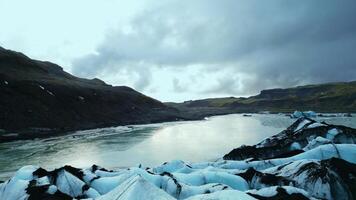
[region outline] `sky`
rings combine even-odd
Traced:
[[[192,99],[233,96],[248,96],[257,94],[264,89],[330,82],[356,80],[356,1],[352,0],[337,1],[333,0],[305,0],[301,1],[281,0],[262,1],[258,0],[168,0],[160,1],[144,0],[0,0],[0,46],[25,53],[31,58],[50,61],[61,65],[66,71],[83,78],[99,78],[112,85],[127,85],[147,95],[163,101],[172,101],[179,102]]]

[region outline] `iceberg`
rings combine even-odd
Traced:
[[[297,118],[304,117],[313,118],[317,117],[317,114],[313,111],[303,111],[305,112],[299,111],[295,111],[292,115],[291,113],[291,118]]]
[[[147,200],[174,200],[174,198],[162,190],[156,187],[155,186],[138,175],[137,176],[133,176],[124,182],[108,193],[104,195],[97,198],[95,199],[100,200],[140,200],[144,199]]]

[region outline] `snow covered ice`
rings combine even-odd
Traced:
[[[18,170],[13,177],[0,185],[0,200],[53,199],[74,199],[120,200],[157,199],[167,200],[174,199],[205,200],[212,199],[337,199],[356,199],[355,187],[356,181],[356,130],[348,127],[327,124],[308,118],[302,117],[284,131],[262,141],[258,144],[253,146],[242,146],[233,150],[217,161],[213,162],[190,163],[178,160],[174,160],[152,168],[139,166],[113,171],[94,165],[89,168],[81,169],[68,166],[49,171],[37,166],[25,166]]]
[[[294,118],[306,117],[313,118],[314,118],[318,115],[313,111],[305,111],[303,112],[299,111],[295,111],[292,115],[291,113],[291,117]]]

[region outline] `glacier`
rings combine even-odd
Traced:
[[[17,171],[12,178],[0,184],[0,200],[9,200],[79,199],[96,200],[119,200],[160,199],[164,200],[177,199],[199,200],[224,199],[313,199],[356,199],[355,187],[356,183],[356,129],[319,122],[307,117],[301,117],[285,130],[252,146],[241,146],[228,153],[219,160],[212,162],[191,163],[178,160],[174,160],[155,167],[138,166],[115,170],[109,170],[96,165],[84,169],[66,166],[53,170],[47,170],[37,166],[24,166]]]

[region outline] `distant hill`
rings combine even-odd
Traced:
[[[165,103],[168,105],[176,108],[186,113],[187,116],[194,117],[201,117],[211,115],[235,113],[267,111],[276,112],[291,112],[295,110],[313,110],[319,112],[356,112],[356,81],[350,82],[328,83],[324,84],[300,86],[286,89],[277,89],[263,90],[260,94],[246,98],[236,98],[232,97],[222,98],[216,98],[188,101],[181,103]]]
[[[117,87],[109,85],[98,79],[84,79],[76,77],[66,72],[59,66],[53,63],[34,60],[29,58],[21,53],[0,48],[0,140],[8,140],[12,138],[28,138],[39,137],[50,133],[117,125],[158,122],[175,120],[179,118],[176,110],[167,106],[159,101],[144,95],[128,87],[123,86]],[[15,132],[21,134],[7,134],[10,132]]]

